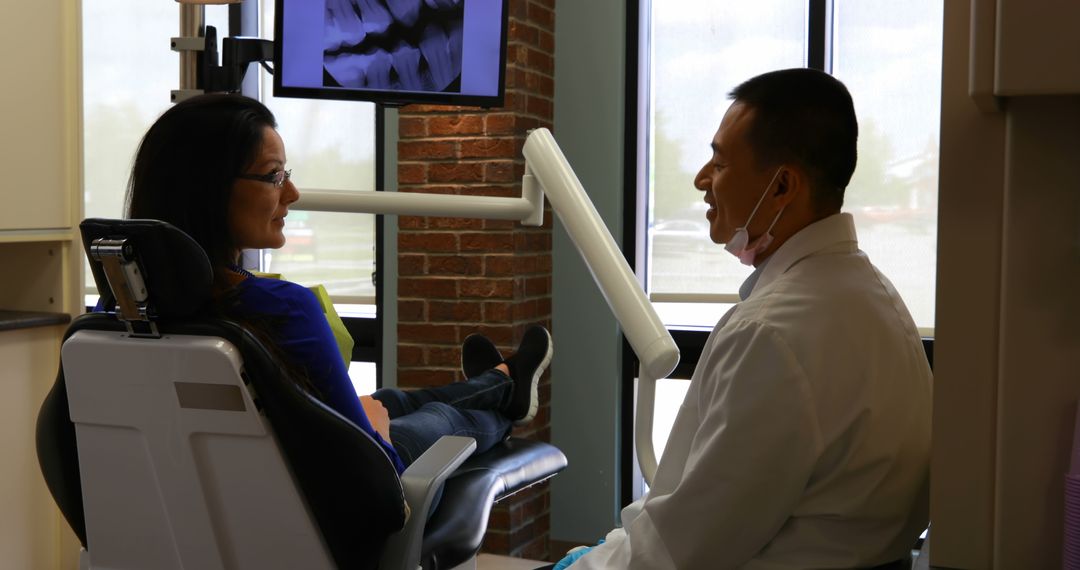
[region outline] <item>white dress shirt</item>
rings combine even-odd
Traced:
[[[744,569],[865,568],[905,557],[927,522],[927,492],[931,412],[931,374],[914,321],[892,285],[858,249],[853,221],[849,214],[837,214],[808,226],[784,243],[747,281],[741,302],[723,317],[711,333],[674,424],[649,494],[622,510],[622,527],[611,532],[604,542],[575,563],[572,569]]]

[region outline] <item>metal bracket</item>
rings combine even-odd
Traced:
[[[172,37],[170,41],[172,51],[182,52],[183,51],[201,51],[205,50],[206,44],[206,39],[203,37]]]
[[[178,103],[182,101],[205,93],[205,91],[200,89],[178,89],[176,90],[171,90],[170,95],[172,103]]]
[[[124,321],[129,334],[136,336],[160,337],[155,323],[150,320],[147,310],[147,302],[149,295],[138,264],[135,260],[134,247],[125,239],[116,239],[100,238],[92,242],[90,252],[93,259],[101,263],[116,301],[118,318]]]

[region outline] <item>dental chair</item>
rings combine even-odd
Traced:
[[[106,311],[77,317],[64,336],[60,372],[38,415],[37,454],[47,486],[82,545],[80,569],[99,569],[355,568],[412,569],[474,568],[492,503],[556,474],[566,466],[566,457],[550,444],[511,438],[484,454],[470,457],[476,443],[470,438],[444,437],[399,477],[388,456],[371,437],[290,380],[262,340],[236,323],[206,315],[213,277],[209,261],[197,243],[178,229],[159,221],[86,219],[81,225],[83,243]],[[441,487],[443,496],[429,517],[428,511]]]

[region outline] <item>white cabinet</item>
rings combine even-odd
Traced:
[[[0,149],[0,230],[69,228],[78,204],[78,155],[79,108],[77,104],[78,74],[78,28],[79,2],[59,0],[40,0],[31,2],[9,3],[10,23],[0,35],[0,71],[5,79],[0,94]]]
[[[72,315],[82,312],[81,249],[76,226],[82,214],[79,83],[81,2],[77,0],[35,0],[4,3],[8,24],[0,38],[0,74],[5,79],[0,94],[0,246],[0,319],[11,323],[12,310]],[[35,448],[35,424],[38,410],[56,375],[63,325],[55,324],[20,328],[0,327],[0,504],[0,568],[69,569],[77,567],[78,543],[56,507],[40,473]]]
[[[0,379],[0,448],[4,456],[0,464],[0,549],[0,565],[5,568],[70,569],[77,565],[78,543],[68,525],[63,520],[41,476],[35,449],[34,428],[39,406],[52,385],[59,357],[59,340],[65,327],[57,325],[0,331],[0,358],[5,372]]]

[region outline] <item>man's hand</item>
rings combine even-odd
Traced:
[[[361,396],[360,399],[364,412],[372,426],[387,443],[391,443],[389,428],[390,428],[390,419],[387,411],[383,405],[377,400],[369,396]]]

